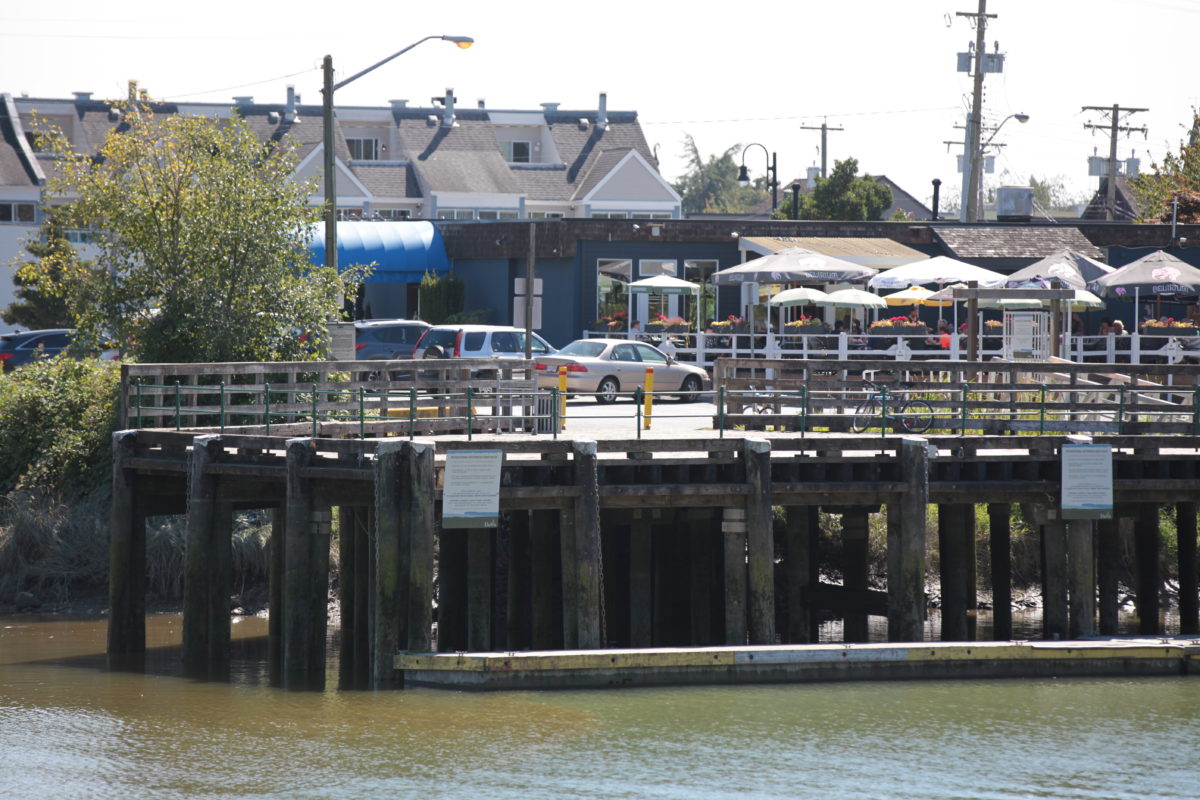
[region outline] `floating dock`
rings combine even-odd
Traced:
[[[545,690],[677,685],[704,685],[926,679],[1200,675],[1200,638],[1181,638],[1050,641],[886,643],[546,651],[494,653],[408,653],[395,656],[395,666],[405,685],[462,690]]]

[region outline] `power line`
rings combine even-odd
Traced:
[[[659,121],[639,120],[642,125],[680,125],[736,123],[805,120],[824,118],[831,116],[847,117],[852,116],[870,116],[911,113],[924,113],[957,110],[957,107],[944,107],[904,109],[854,112],[831,114],[813,114],[793,116],[717,119],[697,120],[671,120]]]
[[[182,93],[174,93],[162,99],[169,100],[191,97],[223,91],[245,88],[264,84],[317,71],[319,67],[310,67],[310,68],[287,74],[263,80],[201,91]]]

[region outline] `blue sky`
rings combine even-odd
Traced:
[[[595,109],[599,92],[608,92],[610,109],[638,111],[651,146],[658,146],[662,173],[673,180],[684,168],[682,139],[691,133],[705,155],[754,141],[777,153],[781,177],[788,180],[819,161],[819,133],[800,129],[823,121],[846,130],[829,134],[829,163],[853,155],[864,171],[887,174],[919,198],[928,198],[932,178],[957,188],[954,139],[960,141],[971,79],[955,70],[956,56],[975,34],[954,12],[976,10],[978,0],[937,0],[830,2],[755,0],[723,5],[616,0],[594,5],[531,0],[510,4],[461,0],[453,4],[367,3],[334,5],[298,0],[286,4],[216,0],[198,5],[155,2],[59,0],[43,8],[7,2],[0,12],[0,92],[64,98],[74,91],[91,91],[98,97],[119,97],[131,77],[159,98],[219,102],[248,93],[263,101],[281,101],[291,83],[308,103],[319,102],[320,60],[328,52],[343,78],[428,34],[472,35],[478,43],[466,52],[440,41],[429,42],[339,92],[338,103],[380,105],[395,97],[422,104],[452,86],[461,104],[473,106],[482,97],[491,108],[536,108],[540,102],[560,102],[563,108]],[[997,42],[1006,56],[1005,72],[987,77],[985,116],[994,123],[1017,111],[1031,115],[1026,126],[1010,121],[995,140],[1005,143],[993,181],[1006,169],[1011,183],[1059,175],[1080,194],[1096,185],[1085,164],[1094,149],[1106,156],[1108,137],[1085,130],[1084,122],[1107,123],[1103,116],[1080,109],[1114,104],[1151,109],[1128,120],[1150,131],[1120,140],[1119,157],[1136,152],[1144,166],[1183,138],[1200,95],[1191,57],[1194,45],[1188,34],[1200,27],[1200,3],[1192,0],[989,0],[988,50]],[[745,157],[753,175],[763,173],[763,150],[752,147]]]

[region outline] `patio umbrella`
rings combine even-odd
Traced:
[[[812,305],[825,305],[824,301],[830,296],[819,290],[806,287],[801,287],[784,290],[772,296],[768,301],[769,305],[782,307]]]
[[[868,286],[874,289],[887,288],[900,289],[915,285],[936,284],[940,286],[954,282],[976,281],[982,287],[999,287],[1007,280],[1005,275],[944,256],[938,256],[933,258],[904,265],[883,271],[868,281]]]
[[[1008,286],[1017,286],[1040,278],[1052,283],[1057,282],[1063,286],[1083,290],[1088,283],[1114,271],[1114,268],[1071,249],[1064,248],[1008,276]]]
[[[920,286],[913,286],[906,289],[882,296],[888,305],[921,305],[939,307],[948,306],[954,301],[934,298],[935,292]]]
[[[872,293],[857,289],[843,289],[829,293],[825,299],[815,304],[838,308],[884,308],[888,305],[883,298]]]
[[[1140,296],[1167,296],[1190,295],[1200,293],[1200,270],[1164,251],[1156,251],[1087,284],[1089,290],[1101,298],[1119,297],[1126,298],[1132,295],[1135,305],[1135,332],[1138,328]]]
[[[661,295],[685,295],[698,293],[700,289],[699,285],[676,277],[664,275],[657,275],[627,284],[627,319],[633,320],[632,303],[633,294]],[[697,308],[697,325],[699,325],[700,310]]]
[[[771,284],[852,282],[876,275],[878,270],[799,247],[792,247],[764,256],[734,267],[714,272],[711,278],[716,285],[732,285],[751,282]]]

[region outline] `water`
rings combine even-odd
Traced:
[[[475,798],[881,798],[1200,798],[1200,678],[964,681],[475,694],[432,691],[292,693],[270,688],[262,660],[265,620],[247,619],[234,626],[237,654],[231,683],[201,683],[181,678],[177,666],[178,615],[151,617],[147,639],[154,648],[145,673],[108,672],[104,667],[104,622],[0,617],[0,799],[34,798]]]

